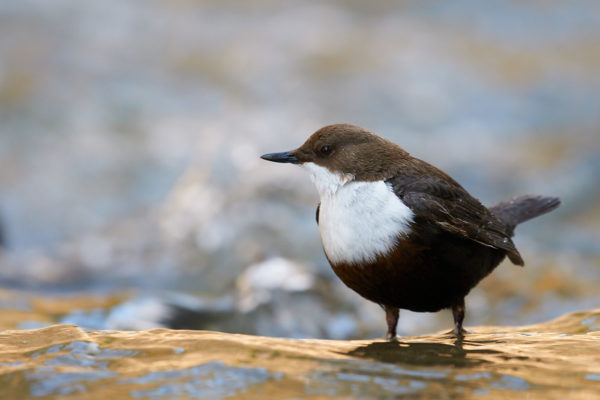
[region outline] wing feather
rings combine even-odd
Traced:
[[[418,216],[426,217],[434,222],[439,229],[456,236],[470,240],[489,247],[505,250],[509,258],[514,264],[523,265],[523,260],[510,237],[510,233],[506,226],[476,199],[471,196],[465,189],[442,172],[436,169],[437,173],[426,176],[416,177],[408,175],[399,175],[386,180],[399,198]]]

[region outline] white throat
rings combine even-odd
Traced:
[[[333,172],[309,161],[301,165],[311,173],[311,178],[320,194],[319,228],[324,249],[327,256],[332,263],[358,263],[375,261],[378,255],[387,254],[396,244],[399,238],[410,233],[410,227],[414,214],[395,194],[389,185],[382,181],[355,181],[353,175]]]

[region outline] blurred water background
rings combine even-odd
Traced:
[[[261,153],[294,149],[322,125],[346,121],[369,128],[449,173],[487,205],[525,192],[561,196],[562,208],[519,227],[515,241],[526,261],[524,270],[505,263],[468,296],[466,325],[538,323],[571,311],[599,306],[600,267],[600,3],[592,0],[556,1],[280,1],[147,1],[5,0],[0,3],[0,279],[3,328],[32,328],[63,321],[91,328],[136,329],[164,326],[294,337],[349,338],[379,337],[385,332],[383,312],[343,286],[331,272],[322,251],[314,214],[318,196],[303,170],[259,160]],[[399,334],[417,334],[451,327],[451,315],[401,313]]]

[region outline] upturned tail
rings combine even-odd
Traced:
[[[537,195],[522,195],[499,203],[489,208],[492,214],[499,218],[506,226],[511,236],[512,236],[517,225],[528,220],[556,209],[562,203],[558,197],[548,197]]]

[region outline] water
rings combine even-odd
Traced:
[[[403,394],[413,399],[479,398],[502,399],[510,397],[533,399],[600,399],[600,325],[594,323],[600,316],[600,310],[569,314],[548,323],[518,327],[476,327],[462,342],[445,333],[402,338],[391,343],[380,340],[342,341],[309,339],[298,340],[231,334],[209,331],[176,331],[161,329],[137,332],[125,331],[86,331],[72,325],[55,325],[35,330],[0,332],[0,398],[138,398],[161,399],[186,398],[212,399],[229,398],[395,398]]]

